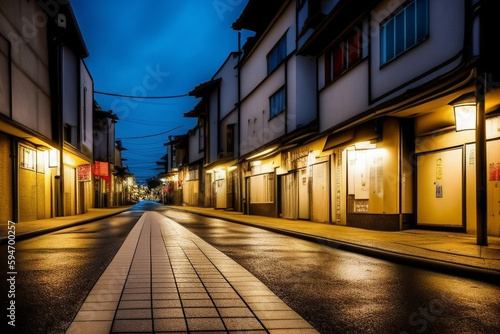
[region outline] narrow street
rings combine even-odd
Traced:
[[[175,221],[233,259],[262,282],[290,307],[322,333],[496,333],[500,327],[500,291],[497,285],[434,272],[394,263],[275,233],[256,228],[170,209],[164,206],[142,203],[131,210],[110,218],[17,242],[18,270],[16,296],[17,309],[16,332],[29,333],[64,333],[92,288],[142,214],[148,210],[156,211]],[[0,250],[5,253],[5,244]]]

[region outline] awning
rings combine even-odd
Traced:
[[[323,151],[344,147],[352,146],[356,143],[366,141],[380,141],[382,138],[382,132],[380,128],[379,123],[375,121],[371,121],[360,125],[354,128],[348,129],[335,133],[329,135],[324,146]]]

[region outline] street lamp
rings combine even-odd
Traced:
[[[456,131],[475,130],[476,128],[476,104],[475,97],[474,93],[467,93],[449,103],[454,107],[455,129]]]
[[[476,213],[477,245],[484,246],[488,246],[487,235],[487,210],[486,153],[486,138],[485,115],[485,90],[486,84],[484,76],[478,75],[475,92],[465,94],[450,102],[454,109],[456,131],[469,130],[475,130],[475,154],[476,176]]]

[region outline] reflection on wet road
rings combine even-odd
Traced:
[[[288,304],[322,333],[500,333],[500,288],[494,285],[411,267],[365,256],[247,226],[172,210],[163,210],[163,214],[178,222],[238,262],[255,275]]]

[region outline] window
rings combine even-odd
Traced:
[[[282,62],[286,57],[286,33],[276,44],[267,56],[267,58],[268,74],[269,74],[277,68]]]
[[[171,164],[172,168],[176,168],[178,167],[177,162],[177,151],[176,149],[172,144],[171,149]]]
[[[27,147],[23,146],[19,146],[20,152],[19,157],[19,161],[20,167],[26,169],[34,171],[36,170],[36,162],[37,164],[36,155],[36,151]]]
[[[199,152],[200,152],[204,151],[205,147],[205,123],[203,118],[199,118],[198,126],[199,136]]]
[[[250,177],[250,192],[251,190],[250,199],[250,203],[254,204],[259,203],[274,203],[274,174],[263,174],[259,175]]]
[[[325,56],[325,85],[342,74],[342,73],[356,65],[362,57],[361,42],[361,26],[356,26],[348,35],[334,46]]]
[[[299,35],[305,32],[315,20],[318,16],[321,11],[321,0],[299,0],[297,4],[297,19],[298,29]],[[340,0],[336,0],[337,2]]]
[[[285,110],[286,106],[285,92],[285,88],[284,86],[281,88],[269,98],[270,104],[270,118],[274,117]]]
[[[380,48],[381,66],[395,58],[421,41],[428,36],[429,13],[428,12],[428,0],[414,0],[381,25],[380,30]]]
[[[190,166],[188,171],[187,180],[191,180],[189,181],[195,180],[199,180],[199,170],[198,166]]]

